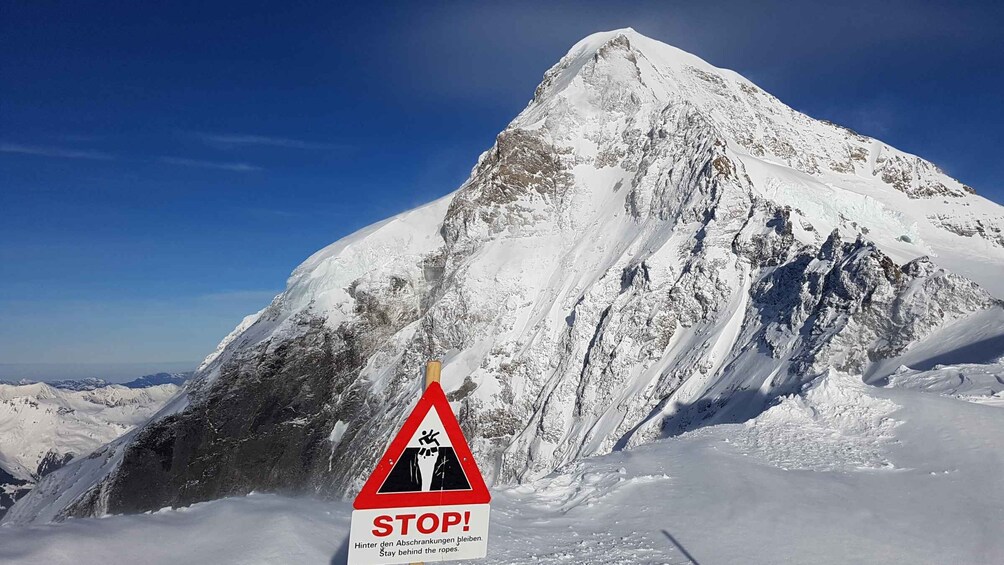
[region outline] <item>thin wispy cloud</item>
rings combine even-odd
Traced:
[[[264,170],[261,167],[245,163],[235,162],[221,162],[197,160],[184,158],[166,157],[160,157],[157,162],[166,164],[185,167],[211,169],[232,171],[239,172],[251,172]]]
[[[195,132],[194,136],[207,144],[220,147],[251,146],[266,146],[299,149],[318,149],[323,150],[338,149],[342,147],[336,144],[319,143],[289,138],[242,134],[217,134],[201,132]]]
[[[32,146],[26,145],[7,143],[0,143],[0,153],[7,153],[59,158],[103,160],[112,160],[116,158],[113,155],[101,152],[51,147]]]
[[[271,301],[274,297],[282,292],[281,290],[236,290],[234,291],[227,291],[214,293],[210,293],[199,296],[199,299],[211,301],[258,301],[262,302]]]

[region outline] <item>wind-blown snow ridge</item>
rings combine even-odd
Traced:
[[[262,490],[349,494],[360,485],[374,458],[418,396],[420,366],[430,357],[444,358],[443,382],[481,466],[492,482],[522,482],[544,476],[563,464],[712,424],[743,422],[831,370],[860,375],[881,360],[895,358],[947,324],[970,324],[1004,297],[1003,211],[929,163],[875,140],[798,113],[737,74],[626,29],[592,35],[575,45],[545,76],[529,104],[482,154],[463,187],[439,200],[366,228],[317,252],[294,271],[283,294],[241,324],[204,363],[184,400],[118,445],[98,472],[65,469],[12,511],[13,520],[137,511]],[[73,496],[60,482],[73,480]]]
[[[893,469],[894,465],[883,451],[883,445],[893,440],[893,430],[899,423],[891,416],[898,407],[893,402],[869,395],[865,384],[858,377],[832,372],[812,384],[804,394],[784,396],[779,403],[744,424],[736,433],[735,443],[738,448],[781,468],[790,470],[803,469],[822,471],[852,469]]]

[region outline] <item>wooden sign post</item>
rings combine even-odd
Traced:
[[[439,360],[431,360],[427,362],[425,373],[425,381],[423,390],[427,389],[432,382],[439,383],[440,379],[442,364]]]
[[[437,360],[431,360],[427,362],[425,370],[425,378],[423,388],[423,392],[427,389],[431,383],[440,383],[441,370],[442,366],[441,361]],[[425,562],[413,562],[409,565],[425,565]]]

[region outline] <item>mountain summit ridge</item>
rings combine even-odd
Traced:
[[[879,141],[832,123],[811,118],[791,108],[733,70],[717,67],[692,54],[645,36],[629,28],[592,34],[576,44],[562,60],[546,74],[541,86],[548,85],[548,77],[556,72],[565,76],[553,80],[559,87],[566,86],[589,60],[609,56],[612,51],[621,50],[637,70],[637,79],[650,89],[658,100],[663,101],[674,95],[679,95],[700,108],[739,145],[758,157],[769,155],[797,169],[812,173],[825,169],[844,173],[859,172],[858,142],[867,144]],[[794,120],[800,125],[809,123],[799,118],[806,118],[823,126],[812,133],[821,137],[832,137],[853,147],[853,151],[841,155],[841,147],[832,147],[832,140],[816,150],[825,149],[827,154],[811,154],[792,159],[793,147],[763,145],[756,135],[772,134],[768,126],[786,125]],[[947,176],[936,166],[913,155],[885,146],[877,149],[891,153],[898,158],[919,159],[910,166],[921,167],[923,176],[941,175],[951,181],[944,187],[929,186],[921,190],[902,177],[896,178],[891,171],[882,177],[885,182],[916,197],[925,197],[943,194],[958,195],[976,192],[971,188]],[[760,118],[761,131],[737,128],[735,117]],[[721,102],[723,98],[746,112],[745,116],[728,111]],[[939,183],[945,179],[920,179]],[[753,124],[754,120],[746,119],[745,124]]]
[[[145,425],[93,454],[46,477],[5,519],[14,523],[154,509],[254,491],[307,492],[339,497],[354,492],[419,393],[419,370],[429,357],[443,358],[443,384],[487,479],[499,483],[529,481],[579,458],[620,449],[717,423],[742,421],[831,371],[862,374],[877,361],[894,359],[948,325],[1004,316],[1002,210],[926,162],[874,140],[798,113],[738,75],[628,30],[589,35],[548,71],[529,104],[480,156],[467,182],[448,196],[361,230],[313,254],[291,274],[286,290],[261,311],[246,318],[203,363],[187,390]]]

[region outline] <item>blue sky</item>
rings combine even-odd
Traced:
[[[1004,9],[991,3],[853,2],[833,6],[749,2],[563,3],[396,3],[351,5],[332,2],[3,2],[0,22],[0,377],[109,375],[127,364],[133,372],[198,361],[245,315],[259,309],[283,288],[287,274],[312,252],[360,227],[450,192],[464,180],[477,157],[528,101],[542,74],[577,40],[592,32],[626,26],[699,55],[715,65],[735,69],[797,109],[842,124],[928,158],[993,200],[1004,202],[1004,104]]]

